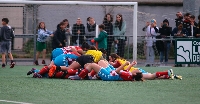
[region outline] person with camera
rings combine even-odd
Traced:
[[[156,43],[157,49],[159,52],[160,58],[160,62],[162,65],[162,63],[166,64],[168,63],[168,59],[169,55],[170,45],[171,41],[170,40],[169,41],[172,30],[172,27],[169,27],[169,22],[166,18],[165,21],[164,19],[162,24],[161,22],[161,28],[159,28],[159,33],[161,34],[156,37],[158,39],[165,39],[163,40],[157,40]],[[164,63],[163,61],[163,57],[165,57]]]
[[[154,63],[155,55],[154,50],[155,52],[154,46],[155,48],[156,37],[159,30],[158,26],[157,28],[156,20],[154,19],[152,19],[149,26],[147,26],[146,30],[145,41],[146,39],[145,45],[146,43],[146,67],[152,66]]]

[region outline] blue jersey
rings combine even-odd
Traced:
[[[109,67],[103,68],[102,67],[98,73],[98,76],[104,81],[115,81],[120,80],[120,78],[118,74],[108,66]]]
[[[73,54],[62,54],[58,56],[57,56],[54,61],[54,64],[57,66],[68,66],[79,57]]]

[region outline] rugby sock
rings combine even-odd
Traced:
[[[64,74],[63,73],[61,70],[59,73],[58,71],[55,75],[55,78],[62,78],[60,77]]]
[[[164,75],[168,75],[168,72],[156,72],[156,77],[159,77]]]
[[[164,79],[169,79],[170,77],[168,75],[164,75]]]
[[[49,69],[48,66],[44,66],[38,73],[38,74],[43,75],[43,74],[48,73]]]
[[[93,78],[96,73],[93,69],[90,73]]]
[[[75,75],[77,71],[78,72],[79,71],[74,69],[70,69],[68,70],[67,70],[69,75]]]
[[[84,69],[82,70],[81,70],[80,74],[78,76],[83,79],[86,77],[89,72],[89,70],[88,69]]]
[[[68,74],[62,79],[69,79],[67,78],[71,75]]]

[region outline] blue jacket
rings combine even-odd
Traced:
[[[44,29],[38,29],[38,34],[37,41],[40,42],[46,42],[47,37],[52,34],[54,33],[52,31],[48,31],[46,28],[46,32]]]

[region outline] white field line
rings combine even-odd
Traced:
[[[20,102],[14,101],[4,100],[0,100],[0,102],[5,102],[17,104],[34,104],[32,103]]]

